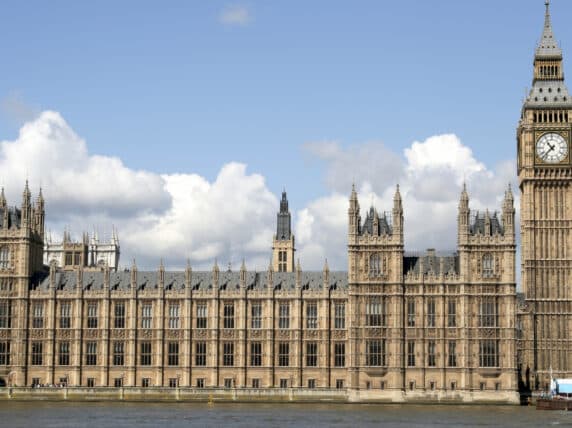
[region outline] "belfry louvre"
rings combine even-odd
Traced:
[[[569,155],[572,103],[564,82],[561,51],[554,39],[547,2],[543,35],[535,54],[533,89],[524,104],[518,130],[518,168],[521,197],[523,297],[517,304],[516,271],[515,211],[512,190],[507,186],[499,211],[473,212],[465,185],[460,190],[457,220],[457,250],[447,255],[430,250],[423,254],[407,254],[404,239],[406,213],[398,186],[392,204],[385,213],[372,206],[362,214],[356,190],[351,190],[347,212],[348,272],[334,272],[325,264],[321,271],[307,272],[295,258],[295,243],[286,193],[282,194],[272,246],[272,261],[266,272],[250,272],[243,263],[238,271],[220,269],[215,262],[211,271],[166,271],[162,264],[156,271],[139,271],[134,263],[128,270],[117,270],[119,253],[117,236],[105,247],[87,241],[73,242],[67,238],[56,246],[45,240],[45,204],[41,191],[34,202],[26,182],[20,207],[9,207],[3,192],[0,196],[0,385],[62,385],[92,387],[278,388],[341,389],[359,392],[360,397],[402,401],[410,399],[517,402],[519,386],[543,387],[551,370],[560,376],[571,376],[570,346],[570,245],[572,164]],[[526,382],[517,375],[526,372]]]

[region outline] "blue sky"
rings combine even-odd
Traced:
[[[531,84],[534,47],[541,33],[544,16],[544,0],[494,0],[304,1],[69,1],[5,1],[0,5],[0,50],[3,60],[0,69],[0,141],[15,141],[22,124],[44,110],[56,110],[86,143],[90,154],[119,157],[127,168],[162,174],[195,173],[211,182],[228,162],[247,163],[249,172],[263,175],[268,190],[277,195],[286,185],[293,209],[302,208],[332,191],[327,182],[329,164],[308,151],[308,143],[334,141],[343,152],[374,140],[400,156],[413,143],[440,134],[455,134],[489,170],[515,156],[515,133],[525,88]],[[567,24],[572,13],[571,1],[552,0],[553,27],[568,60],[572,42],[572,27]],[[238,15],[225,22],[222,15],[238,11]],[[358,174],[355,164],[347,174]]]

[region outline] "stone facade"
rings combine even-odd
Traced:
[[[125,271],[113,271],[107,263],[97,271],[80,263],[71,269],[52,262],[49,267],[42,266],[43,199],[31,206],[27,186],[21,210],[12,209],[14,220],[0,230],[0,250],[15,254],[2,270],[9,284],[0,291],[0,344],[9,351],[0,356],[0,375],[12,385],[53,384],[63,383],[72,386],[153,386],[283,388],[333,388],[363,391],[364,397],[402,400],[405,393],[419,398],[439,394],[489,393],[501,401],[514,400],[516,387],[515,354],[514,212],[511,192],[507,191],[502,216],[470,214],[467,193],[463,190],[459,210],[459,252],[448,256],[438,257],[432,249],[424,256],[406,255],[403,240],[404,217],[400,194],[396,192],[392,215],[379,215],[373,206],[362,224],[356,190],[352,191],[349,206],[349,272],[330,272],[327,262],[321,272],[303,272],[299,262],[292,270],[288,265],[294,251],[286,197],[284,193],[277,221],[285,217],[274,239],[274,253],[285,250],[276,242],[286,242],[288,264],[276,270],[273,262],[266,272],[249,272],[243,264],[238,272],[221,271],[216,264],[211,271],[195,272],[190,267],[180,272],[166,272],[162,264],[157,271],[139,271],[135,265]]]
[[[360,399],[398,401],[451,399],[514,402],[517,396],[517,369],[531,371],[538,383],[545,381],[551,367],[559,375],[572,376],[569,331],[572,326],[572,297],[566,285],[571,276],[570,249],[572,169],[567,145],[572,134],[569,118],[572,106],[563,78],[561,52],[553,38],[548,5],[543,37],[536,53],[534,87],[524,105],[518,131],[518,167],[521,196],[522,275],[524,296],[516,305],[515,212],[511,187],[506,190],[500,212],[471,212],[466,187],[461,190],[458,211],[456,252],[441,255],[432,249],[423,254],[407,254],[404,243],[405,213],[398,187],[389,212],[379,212],[371,206],[362,222],[357,192],[352,188],[348,211],[348,272],[331,272],[326,262],[321,272],[305,272],[295,260],[295,244],[286,194],[282,194],[271,263],[266,272],[249,272],[243,262],[239,271],[221,271],[216,263],[211,271],[166,272],[162,264],[157,271],[139,271],[134,263],[128,270],[116,271],[108,259],[89,258],[89,243],[65,240],[61,248],[44,247],[44,202],[41,192],[33,205],[27,183],[20,208],[8,207],[3,192],[0,196],[0,383],[19,385],[63,383],[83,387],[103,386],[223,388],[344,388]],[[56,260],[67,251],[80,255],[70,263]]]

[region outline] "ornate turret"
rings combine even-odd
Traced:
[[[45,212],[45,203],[42,191],[41,187],[36,201],[35,212],[35,229],[41,238],[44,236]]]
[[[32,207],[31,200],[31,193],[28,184],[28,180],[26,180],[25,187],[22,196],[22,204],[21,208],[22,214],[22,227],[30,227]]]
[[[400,192],[400,188],[397,184],[394,197],[393,214],[392,212],[393,218],[393,234],[398,237],[402,240],[403,238],[404,215],[402,202],[402,198]]]
[[[504,231],[505,236],[511,236],[514,240],[515,232],[514,224],[515,222],[515,216],[514,199],[510,183],[505,193],[502,210],[502,220]]]
[[[465,243],[470,231],[470,216],[469,201],[469,197],[466,186],[464,182],[460,198],[458,209],[458,244]]]
[[[350,237],[357,237],[360,233],[360,225],[361,221],[360,212],[360,208],[357,193],[355,188],[355,184],[352,184],[352,189],[349,201],[348,215],[348,219],[349,225],[348,232]]]

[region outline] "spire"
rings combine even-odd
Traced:
[[[276,239],[284,241],[290,240],[291,236],[291,214],[289,212],[287,194],[285,189],[282,193],[282,198],[280,204],[280,210],[277,216],[277,228]]]
[[[562,58],[562,51],[557,42],[554,36],[551,22],[550,7],[550,1],[546,0],[545,3],[546,9],[544,26],[542,36],[536,50],[536,57],[555,57]]]
[[[467,191],[466,182],[463,182],[463,186],[460,199],[459,208],[464,208],[468,209],[469,201],[469,196]]]
[[[401,212],[403,208],[402,207],[402,197],[401,197],[399,184],[397,184],[396,189],[396,191],[394,197],[394,211],[399,212]]]
[[[1,188],[0,197],[0,208],[6,208],[7,204],[5,194],[4,187]]]

